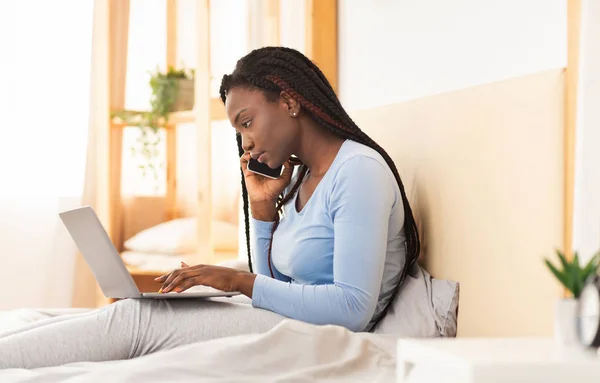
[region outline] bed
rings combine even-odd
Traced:
[[[86,383],[116,381],[161,382],[167,381],[188,382],[234,382],[245,381],[262,382],[277,381],[388,382],[395,380],[395,351],[396,337],[391,335],[356,334],[337,326],[316,326],[293,320],[285,320],[267,333],[237,336],[188,345],[130,360],[98,363],[75,363],[57,367],[32,370],[0,370],[0,382],[82,382]]]
[[[57,381],[84,382],[127,381],[204,381],[208,382],[271,381],[389,382],[395,380],[395,348],[397,338],[404,337],[502,336],[524,333],[548,335],[552,320],[551,309],[558,290],[542,266],[541,255],[561,240],[562,156],[561,152],[563,71],[550,71],[353,114],[355,121],[384,146],[397,163],[414,210],[422,239],[423,249],[420,267],[414,269],[394,303],[391,311],[372,334],[352,333],[338,326],[319,326],[288,320],[266,333],[219,339],[186,346],[132,360],[100,363],[82,363],[30,371],[18,370],[0,371],[0,382]],[[23,310],[0,312],[0,333],[25,323],[74,310]],[[506,196],[505,180],[510,186],[515,176],[518,181],[521,199]],[[526,167],[542,166],[544,170],[531,174]],[[523,288],[521,282],[535,284],[535,288]],[[460,281],[460,318],[459,313],[459,285],[452,280]],[[506,233],[517,240],[506,241]]]
[[[373,333],[354,333],[342,327],[330,325],[320,326],[289,319],[283,321],[268,332],[229,337],[192,344],[129,360],[95,363],[89,362],[73,363],[49,368],[0,370],[0,382],[91,382],[124,381],[162,382],[166,381],[191,382],[236,382],[240,381],[263,382],[273,381],[384,382],[393,381],[396,367],[395,360],[396,340],[401,336],[428,337],[455,336],[456,330],[458,303],[458,286],[455,282],[433,278],[423,269],[415,267],[402,291],[396,298],[388,315]],[[89,309],[19,309],[0,313],[0,335],[23,325],[55,316],[82,313]],[[230,299],[249,300],[241,296]]]

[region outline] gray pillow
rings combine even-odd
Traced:
[[[404,337],[456,337],[459,294],[459,284],[454,281],[433,278],[428,272],[416,264],[407,277],[400,291],[392,303],[386,315],[375,327],[374,332],[384,334],[393,334]]]

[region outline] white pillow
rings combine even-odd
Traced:
[[[197,220],[194,216],[188,218],[181,218],[168,221],[149,228],[140,232],[124,242],[124,246],[127,250],[144,253],[178,254],[193,253],[197,251]]]
[[[377,325],[374,330],[375,333],[390,334],[406,337],[456,337],[457,325],[459,290],[459,284],[455,281],[435,279],[425,270],[416,264],[407,277],[385,316]]]
[[[176,219],[165,222],[149,228],[140,232],[125,242],[124,246],[127,250],[140,253],[181,254],[185,254],[196,253],[198,241],[197,230],[197,219],[194,217]],[[218,221],[212,221],[213,239],[213,246],[215,251],[237,251],[238,247],[238,226],[230,222]]]

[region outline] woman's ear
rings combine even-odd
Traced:
[[[285,91],[280,92],[280,96],[288,112],[291,117],[297,117],[299,114],[301,107],[299,103]]]

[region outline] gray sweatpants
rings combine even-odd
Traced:
[[[39,321],[0,335],[0,368],[35,368],[53,366],[74,362],[87,361],[95,362],[133,358],[158,351],[200,341],[229,336],[268,331],[285,318],[270,311],[254,308],[248,303],[251,301],[235,298],[217,298],[209,300],[176,300],[126,299],[93,311],[56,317]]]

